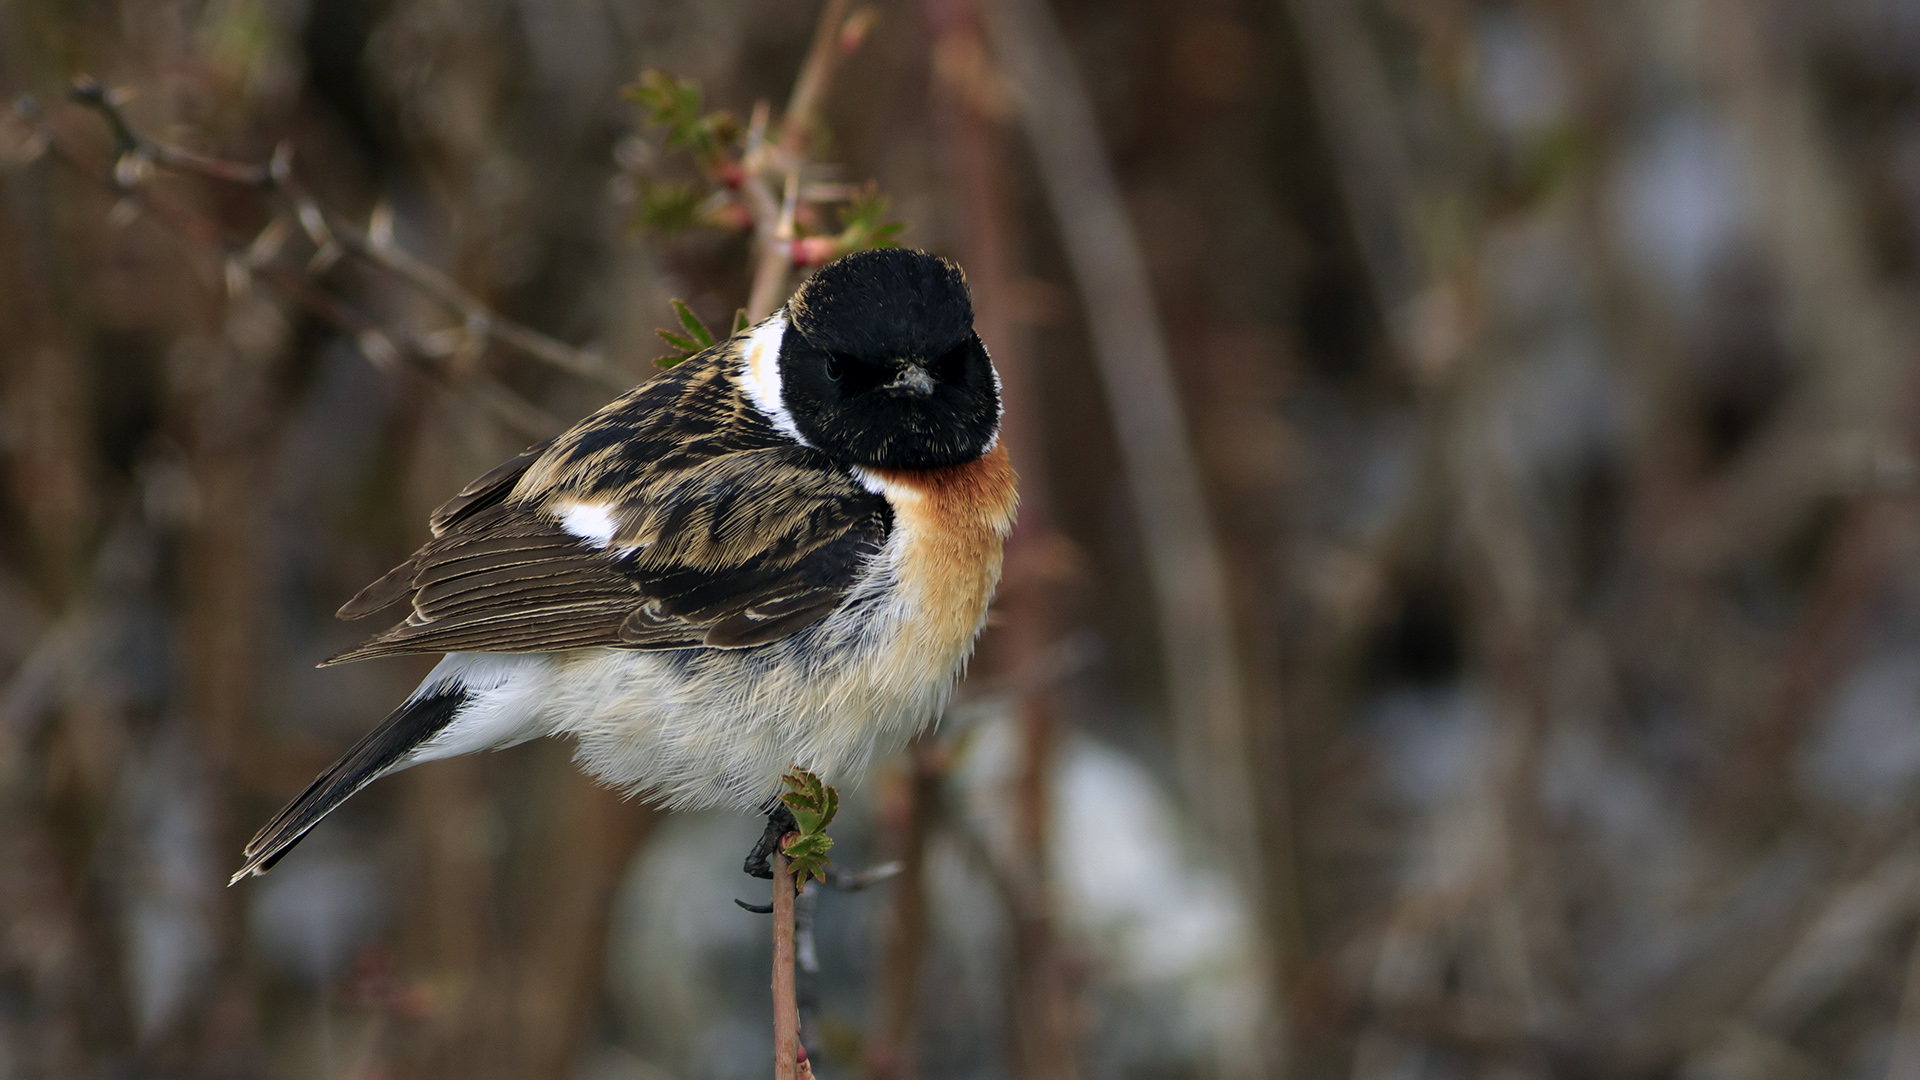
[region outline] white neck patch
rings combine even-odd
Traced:
[[[804,446],[811,446],[799,431],[783,399],[779,359],[786,323],[784,309],[764,320],[750,331],[743,351],[739,382],[751,403],[766,416],[777,430]]]

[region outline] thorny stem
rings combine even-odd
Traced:
[[[626,390],[632,384],[595,352],[578,349],[500,315],[444,274],[406,252],[392,237],[390,213],[378,212],[365,231],[321,206],[292,174],[290,149],[283,143],[270,163],[264,165],[223,160],[162,144],[145,137],[129,123],[112,94],[90,77],[76,79],[70,92],[72,100],[101,114],[113,133],[116,152],[123,162],[143,162],[256,188],[286,198],[299,225],[318,249],[315,260],[325,262],[343,251],[360,256],[461,315],[464,333],[499,342],[546,364],[615,389]],[[115,166],[115,187],[131,189],[126,174],[138,171]]]
[[[817,21],[807,57],[798,76],[781,126],[779,145],[785,153],[796,159],[803,152],[809,127],[833,75],[840,52],[839,38],[849,12],[850,0],[827,0]]]
[[[782,186],[789,194],[797,188],[809,130],[839,60],[841,30],[846,23],[851,0],[827,0],[817,22],[809,51],[798,75],[771,154],[752,155],[767,163],[768,171],[783,172]],[[760,250],[747,310],[749,319],[756,321],[771,313],[784,298],[793,259],[791,248],[791,197],[777,202],[768,188],[766,175],[753,175],[745,186],[753,192],[747,202],[754,215]]]

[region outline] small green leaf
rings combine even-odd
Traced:
[[[654,363],[661,368],[671,368],[715,344],[712,333],[684,301],[678,298],[673,298],[669,301],[677,320],[686,333],[682,334],[665,328],[658,328],[654,331],[673,351],[656,358]]]
[[[647,70],[641,74],[639,82],[625,91],[626,96],[640,104],[645,111],[647,122],[653,126],[667,128],[670,147],[700,121],[702,97],[698,84],[659,70]]]
[[[624,90],[625,96],[641,105],[647,125],[665,129],[664,145],[668,150],[681,149],[691,151],[709,171],[719,165],[727,155],[728,147],[738,139],[739,125],[732,113],[724,111],[703,112],[703,96],[698,84],[658,70],[649,70],[642,73],[638,82]]]
[[[788,843],[784,851],[791,860],[798,860],[824,857],[834,844],[831,838],[821,834],[797,837]]]
[[[749,328],[749,323],[747,318],[746,309],[743,307],[737,309],[734,318],[732,326],[731,334],[738,334],[745,331]]]
[[[810,877],[824,881],[829,852],[834,842],[823,832],[838,813],[838,792],[809,771],[794,768],[781,779],[791,790],[780,798],[794,815],[798,828],[782,845],[782,850],[789,858],[789,869],[797,888]]]
[[[674,297],[670,302],[682,327],[686,329],[688,337],[699,344],[702,348],[714,345],[714,339],[708,327],[696,316],[685,302]]]

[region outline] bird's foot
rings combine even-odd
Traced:
[[[749,853],[743,865],[744,872],[753,877],[770,880],[772,876],[771,857],[779,850],[783,838],[789,834],[798,831],[799,826],[791,810],[782,802],[775,800],[768,811],[766,829]]]

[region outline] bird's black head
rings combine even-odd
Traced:
[[[916,468],[963,463],[984,455],[997,435],[1000,411],[997,379],[985,348],[973,330],[970,294],[959,266],[948,260],[906,249],[876,249],[850,255],[821,268],[790,299],[779,358],[782,398],[795,426],[808,443],[850,464],[877,467]]]

